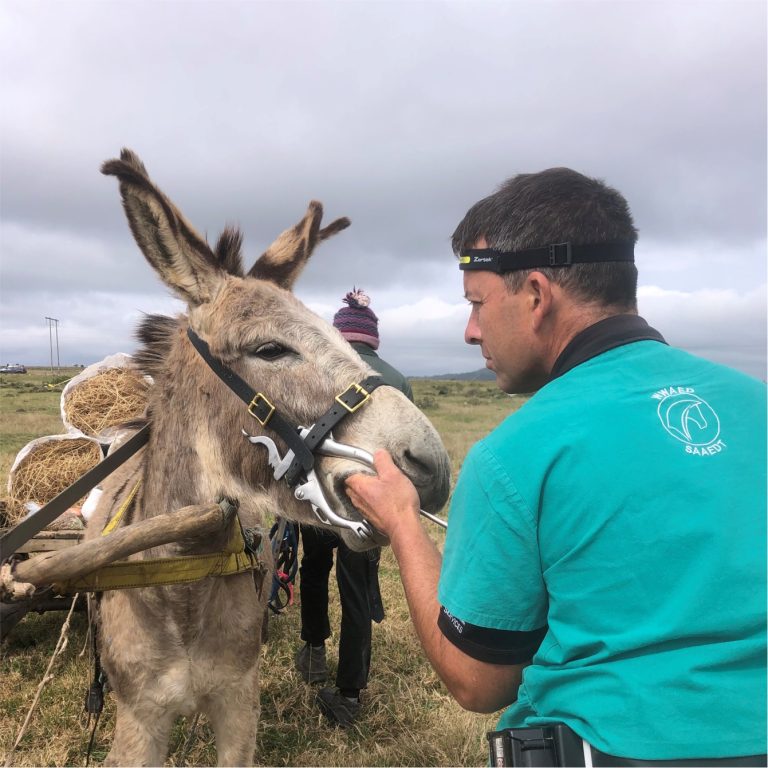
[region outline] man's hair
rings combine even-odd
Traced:
[[[504,182],[495,193],[482,199],[471,207],[453,234],[452,245],[457,256],[472,248],[479,238],[484,237],[489,248],[504,251],[517,251],[566,242],[577,245],[622,241],[636,243],[637,234],[627,202],[621,194],[600,180],[587,177],[568,168],[553,168],[534,174],[519,174]],[[580,263],[565,267],[536,269],[549,279],[583,301],[630,309],[636,308],[637,271],[634,263],[622,262]],[[519,291],[531,269],[504,273],[504,278],[510,291]]]

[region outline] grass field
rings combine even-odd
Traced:
[[[261,700],[262,709],[256,758],[258,765],[371,766],[486,765],[485,733],[497,719],[465,712],[453,701],[425,659],[413,631],[394,559],[385,549],[379,576],[387,618],[373,629],[373,658],[368,689],[364,692],[362,716],[354,730],[344,731],[329,726],[314,705],[315,690],[301,681],[293,670],[292,657],[299,644],[299,610],[296,604],[270,621],[269,641],[263,648]],[[57,659],[26,734],[12,757],[13,766],[84,765],[89,737],[83,705],[92,672],[87,649],[87,623],[83,614],[74,614],[65,652]],[[444,440],[453,466],[453,480],[470,445],[485,434],[521,403],[499,392],[493,383],[426,380],[413,380],[415,400],[432,421]],[[0,649],[0,668],[3,682],[0,694],[0,756],[7,755],[26,716],[58,638],[65,616],[64,612],[27,615]],[[78,371],[61,370],[54,378],[47,369],[32,369],[28,375],[0,375],[0,471],[5,479],[18,450],[35,437],[64,432],[59,413],[60,384]],[[167,765],[216,764],[211,730],[202,719],[190,740],[190,723],[181,718],[173,733]],[[105,759],[114,724],[114,703],[108,695],[91,756],[91,765]],[[331,637],[328,644],[329,664],[333,677],[338,639],[339,613],[336,589],[331,589]],[[439,547],[445,538],[441,528],[430,530]]]

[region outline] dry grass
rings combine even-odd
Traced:
[[[120,368],[108,368],[88,378],[73,384],[63,395],[63,411],[65,422],[90,437],[100,438],[106,428],[118,426],[141,416],[146,408],[148,385],[143,376],[135,368],[124,367]]]
[[[293,655],[299,645],[300,616],[298,604],[270,621],[270,638],[263,650],[260,724],[256,759],[259,765],[369,766],[486,765],[485,734],[498,718],[467,713],[453,701],[425,659],[411,625],[395,562],[390,550],[383,551],[380,581],[387,618],[373,629],[373,659],[368,689],[363,694],[363,711],[357,727],[349,732],[330,727],[313,704],[316,689],[303,683],[293,671]],[[27,734],[14,755],[14,765],[84,765],[88,739],[82,705],[92,672],[87,658],[78,656],[86,641],[86,621],[82,614],[74,617],[69,647],[59,660]],[[454,474],[472,442],[483,435],[520,403],[498,394],[492,383],[413,381],[415,397],[442,435],[454,463]],[[6,753],[20,727],[58,637],[64,614],[28,615],[14,630],[0,651],[3,686],[0,696],[0,756]],[[201,719],[186,758],[186,764],[216,764],[211,728]],[[97,763],[106,756],[114,726],[114,701],[108,695],[90,763]],[[328,645],[329,665],[334,675],[340,617],[337,592],[331,588],[331,636]],[[180,718],[172,735],[168,765],[180,765],[190,723]],[[431,534],[441,547],[444,533],[436,527]]]
[[[38,439],[28,446],[25,454],[13,469],[9,476],[6,516],[10,524],[14,524],[24,517],[26,511],[23,505],[30,500],[42,505],[53,499],[99,462],[102,456],[100,444],[89,438],[61,435]]]

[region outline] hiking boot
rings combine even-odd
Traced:
[[[295,656],[295,667],[304,681],[309,683],[322,682],[326,680],[328,676],[328,671],[325,647],[317,648],[313,648],[309,643],[305,643]]]
[[[348,728],[353,726],[359,714],[360,708],[359,700],[352,700],[342,695],[338,688],[332,687],[320,689],[317,695],[317,702],[324,715],[334,723],[344,728]]]

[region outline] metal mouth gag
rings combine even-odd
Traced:
[[[374,469],[374,462],[373,455],[363,449],[338,442],[329,434],[327,438],[322,442],[318,448],[318,453],[328,456],[351,459],[359,462]],[[426,518],[440,526],[446,529],[448,525],[446,521],[420,508],[419,513]],[[309,431],[309,430],[300,429],[300,433],[303,438]]]
[[[310,503],[316,518],[321,524],[350,530],[362,540],[373,544],[374,529],[367,520],[354,521],[341,516],[334,512],[327,500],[313,467],[306,474],[306,480],[294,487],[294,494],[297,499]],[[373,455],[363,449],[336,441],[330,432],[327,437],[315,447],[315,452],[321,455],[352,460],[374,469]],[[271,438],[264,436],[253,436],[242,430],[243,435],[254,445],[262,445],[268,450],[268,462],[274,472],[274,477],[277,481],[282,478],[293,460],[293,451],[288,451],[284,457],[280,457],[276,444]],[[447,529],[447,522],[432,514],[420,509],[420,514],[431,521]],[[298,433],[302,440],[311,432],[312,428],[298,427]]]

